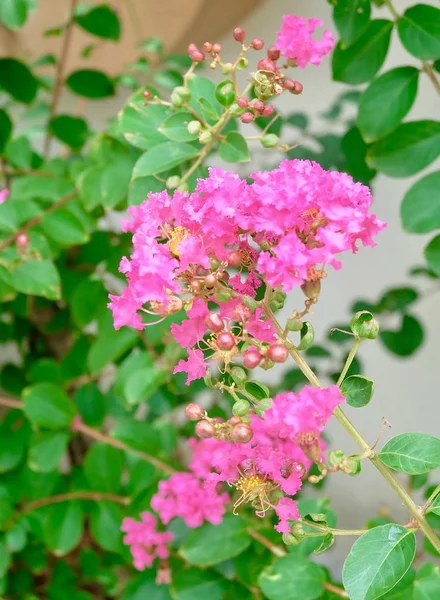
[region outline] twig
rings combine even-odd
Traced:
[[[116,495],[115,494],[91,491],[74,491],[36,500],[22,506],[20,512],[23,513],[28,513],[38,509],[52,504],[66,502],[74,500],[91,500],[96,502],[103,501],[108,501],[118,503],[124,505],[128,505],[130,502],[130,498]]]

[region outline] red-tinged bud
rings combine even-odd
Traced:
[[[70,427],[72,431],[79,431],[81,428],[83,424],[83,421],[81,415],[76,415],[73,420],[70,426]]]
[[[262,112],[263,111],[265,106],[263,102],[260,100],[255,100],[252,105],[255,111],[260,112]]]
[[[24,233],[21,233],[17,235],[16,240],[16,244],[18,248],[23,249],[28,245],[30,240],[29,239],[28,235]]]
[[[196,293],[201,290],[202,286],[200,281],[196,280],[192,280],[189,285],[190,290],[194,293]]]
[[[294,84],[294,88],[291,90],[290,90],[292,94],[298,95],[302,93],[303,91],[303,86],[299,81],[295,81]]]
[[[203,50],[208,53],[212,51],[213,47],[213,45],[209,42],[205,42],[203,45]]]
[[[214,43],[212,46],[212,52],[215,54],[219,54],[221,51],[222,47],[220,43]]]
[[[205,54],[200,50],[199,50],[195,44],[190,44],[188,47],[188,53],[191,59],[195,62],[203,62],[205,59]]]
[[[253,437],[253,433],[251,428],[248,424],[244,423],[240,423],[235,425],[234,425],[230,433],[230,437],[233,442],[238,443],[246,443],[250,441]]]
[[[150,100],[152,96],[152,94],[150,90],[144,90],[143,92],[143,96],[145,100]]]
[[[242,361],[244,366],[249,369],[253,369],[259,365],[263,357],[258,350],[254,349],[248,349],[243,355]]]
[[[236,100],[236,101],[240,108],[247,108],[249,104],[248,100],[246,98],[242,97],[241,97]]]
[[[205,412],[201,406],[195,403],[191,403],[186,406],[185,411],[185,416],[188,420],[193,421],[198,421],[204,417],[205,416]]]
[[[218,333],[224,330],[224,323],[221,317],[216,313],[211,313],[206,317],[205,322],[209,330]]]
[[[275,363],[283,363],[287,360],[288,356],[288,350],[286,346],[277,344],[274,344],[269,347],[267,354],[268,358]]]
[[[234,416],[230,418],[228,422],[233,426],[237,424],[242,422],[241,418],[238,416]]]
[[[245,31],[240,27],[236,27],[233,32],[233,36],[236,41],[241,42],[245,39]]]
[[[205,276],[204,281],[205,286],[209,289],[214,287],[215,286],[217,282],[217,278],[215,274],[211,273],[209,273],[209,274]]]
[[[222,271],[217,274],[218,281],[219,280],[225,282],[223,283],[228,283],[230,277],[228,272],[226,271]]]
[[[252,113],[248,112],[247,112],[240,116],[241,123],[242,122],[246,124],[251,123],[255,118],[255,117]]]
[[[258,61],[257,66],[258,70],[268,71],[275,72],[277,71],[277,67],[276,65],[271,59],[267,58],[263,58]]]
[[[288,78],[284,80],[284,88],[288,90],[289,91],[293,91],[293,90],[295,87],[295,81],[291,79]]]
[[[271,46],[267,51],[267,56],[270,60],[275,61],[279,59],[280,55],[280,51],[273,46]]]
[[[251,41],[250,45],[253,49],[258,51],[262,49],[264,46],[264,42],[263,40],[259,38],[256,38]]]
[[[265,106],[262,112],[262,116],[265,117],[269,117],[273,114],[275,109],[273,105],[268,105],[266,106]]]
[[[223,332],[218,335],[216,339],[216,344],[217,348],[221,351],[229,351],[233,349],[236,344],[235,337],[231,333],[227,332]]]
[[[203,439],[207,439],[211,438],[215,436],[215,426],[208,421],[204,419],[198,422],[195,428],[195,431],[198,436]]]
[[[229,254],[227,261],[228,259],[228,265],[233,268],[237,268],[241,265],[242,259],[241,255],[238,251],[234,251]]]

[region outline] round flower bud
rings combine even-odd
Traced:
[[[233,349],[236,343],[235,337],[231,333],[227,332],[222,332],[217,336],[216,340],[216,344],[217,348],[221,351],[229,351]]]
[[[228,266],[232,267],[233,268],[237,268],[241,265],[242,259],[240,252],[236,251],[232,251],[228,256],[227,260],[228,262]]]
[[[196,120],[192,120],[194,121],[189,122],[187,127],[187,131],[191,134],[197,134],[200,132],[201,128],[202,127],[200,122]]]
[[[241,42],[245,39],[245,31],[240,27],[236,27],[233,32],[233,36],[236,41]]]
[[[201,62],[205,60],[205,54],[201,51],[198,49],[196,45],[192,43],[188,47],[188,53],[193,62]]]
[[[207,420],[203,419],[196,424],[195,431],[198,436],[203,439],[207,439],[211,438],[215,436],[215,429],[214,425]]]
[[[215,293],[215,298],[218,302],[223,303],[227,302],[231,297],[231,292],[227,289],[222,289]]]
[[[345,456],[344,452],[341,450],[334,450],[329,452],[328,457],[328,461],[329,465],[333,467],[337,466],[341,464]]]
[[[242,368],[238,366],[234,366],[231,370],[231,374],[232,378],[234,381],[238,386],[242,386],[246,382],[248,378],[246,372]]]
[[[224,75],[227,75],[231,73],[233,69],[233,64],[229,62],[228,63],[224,63],[221,67],[221,70]]]
[[[180,177],[178,176],[171,176],[167,178],[166,183],[166,188],[169,189],[174,189],[178,187],[180,183]]]
[[[204,145],[205,145],[211,142],[213,138],[211,132],[207,130],[201,132],[198,138],[200,143]]]
[[[239,97],[238,99],[237,97],[237,104],[242,108],[247,108],[249,104],[248,100],[247,99],[243,97]]]
[[[201,282],[195,279],[194,279],[189,283],[189,287],[192,292],[196,292],[200,291],[202,287]]]
[[[238,443],[246,443],[250,441],[253,437],[253,433],[251,428],[249,424],[243,423],[238,424],[234,425],[230,433],[230,437],[233,442]]]
[[[143,92],[143,96],[146,101],[150,100],[152,96],[152,94],[150,90],[144,90]]]
[[[171,100],[171,104],[176,108],[179,108],[183,106],[184,102],[180,95],[175,92],[172,92],[170,100]]]
[[[287,533],[289,534],[283,534],[282,536],[282,540],[285,545],[290,546],[295,546],[300,544],[302,540],[302,538],[301,537],[297,537],[296,535],[292,533]]]
[[[188,183],[186,182],[184,182],[180,184],[177,189],[178,189],[179,192],[183,193],[188,191],[189,189]]]
[[[242,420],[241,418],[237,416],[232,416],[228,421],[228,423],[232,426],[242,422]]]
[[[295,81],[291,79],[287,78],[286,77],[283,84],[285,89],[289,90],[287,91],[292,91],[295,87]]]
[[[264,104],[261,100],[257,99],[252,101],[252,108],[256,111],[258,112],[262,112],[264,108]]]
[[[246,124],[251,123],[255,119],[254,115],[250,112],[245,112],[245,113],[241,115],[240,119],[242,123]]]
[[[243,355],[242,361],[244,366],[249,369],[252,369],[256,367],[260,364],[263,357],[260,352],[256,349],[248,349]]]
[[[253,314],[257,308],[257,303],[254,298],[253,298],[250,296],[243,296],[242,301],[242,302],[246,307],[250,309]]]
[[[264,46],[264,42],[263,40],[259,38],[256,38],[251,41],[250,45],[253,49],[258,51],[262,49]]]
[[[272,72],[276,72],[277,70],[276,64],[270,59],[268,58],[263,58],[258,61],[257,66],[258,70],[268,71]]]
[[[270,60],[275,61],[279,59],[280,55],[280,51],[273,46],[272,46],[268,48],[267,52],[267,56]]]
[[[265,148],[273,148],[277,146],[279,142],[279,138],[277,135],[273,134],[266,134],[260,139],[261,145]]]
[[[212,52],[215,54],[219,54],[221,51],[222,47],[220,43],[214,43],[212,46]]]
[[[17,235],[16,240],[16,244],[18,248],[23,249],[28,245],[30,240],[29,239],[28,235],[24,233],[21,233]]]
[[[190,100],[191,98],[191,91],[189,88],[182,86],[176,86],[173,91],[177,94],[186,102]]]
[[[265,117],[269,117],[273,114],[275,109],[273,105],[268,105],[266,106],[265,106],[262,112],[262,116]]]
[[[195,403],[191,403],[186,406],[185,411],[185,417],[189,420],[194,421],[198,421],[204,417],[205,415],[205,411],[203,410],[201,406]]]
[[[240,107],[237,103],[233,103],[229,108],[229,111],[232,117],[238,117],[242,115],[244,111],[244,109]]]
[[[303,326],[303,322],[299,319],[288,319],[286,326],[288,331],[296,332],[301,330]]]
[[[236,401],[232,407],[232,411],[233,415],[238,416],[240,417],[245,416],[249,413],[250,408],[250,404],[248,401],[244,400],[238,400],[240,401]]]
[[[209,273],[209,274],[205,276],[204,281],[205,286],[209,289],[214,288],[217,282],[217,278],[215,274],[213,273]]]
[[[293,90],[291,92],[296,95],[298,95],[302,93],[303,91],[303,86],[299,81],[295,81],[295,85]]]
[[[222,272],[218,272],[217,276],[220,281],[224,281],[222,282],[228,283],[230,277],[228,272],[226,271],[220,271]]]
[[[267,352],[267,357],[275,363],[283,363],[287,360],[289,353],[287,347],[283,345],[279,344],[275,344],[270,346]]]
[[[209,330],[210,330],[216,333],[219,333],[224,330],[224,323],[222,318],[216,313],[211,313],[206,317],[205,322]]]
[[[211,43],[209,42],[205,42],[203,45],[203,50],[208,53],[211,52],[213,47]]]
[[[379,333],[379,324],[370,312],[366,311],[358,311],[353,317],[350,322],[350,326],[351,330],[355,335],[361,339],[376,339]]]

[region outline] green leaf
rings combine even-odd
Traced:
[[[248,381],[245,385],[246,391],[253,396],[256,400],[260,400],[270,398],[270,390],[266,385],[256,381]]]
[[[371,400],[374,390],[374,382],[370,379],[357,375],[353,375],[344,379],[344,380],[341,386],[341,392],[345,397],[348,404],[353,407],[358,408],[366,406]]]
[[[211,600],[223,600],[225,597],[225,593],[228,587],[228,581],[219,574],[211,570],[205,571],[193,568],[180,570],[174,575],[172,583],[173,598],[176,600],[194,600],[198,598],[205,598]]]
[[[367,154],[367,161],[369,165],[392,177],[407,177],[420,171],[433,162],[440,154],[440,122],[427,120],[402,123],[393,133],[372,145]]]
[[[242,162],[248,162],[250,159],[248,146],[246,141],[240,133],[233,131],[231,131],[221,143],[219,147],[219,155],[224,161],[233,163]]]
[[[406,287],[397,288],[391,289],[385,292],[379,302],[377,307],[372,310],[389,311],[393,312],[396,311],[403,311],[410,305],[416,301],[419,297],[419,295],[415,289]]]
[[[440,276],[440,235],[438,235],[431,240],[429,244],[425,247],[424,253],[428,266],[437,276]]]
[[[70,501],[61,503],[55,504],[48,509],[48,513],[44,529],[44,540],[51,552],[58,556],[62,556],[69,553],[81,540],[83,528],[83,513],[80,501]]]
[[[151,356],[145,352],[140,352],[129,356],[122,364],[118,372],[115,384],[115,388],[118,394],[127,402],[131,405],[135,405],[147,400],[164,382],[166,378],[166,374],[163,370],[156,366]]]
[[[80,245],[85,243],[89,240],[89,235],[85,227],[83,220],[78,216],[77,211],[73,210],[71,206],[65,206],[45,216],[41,224],[41,226],[48,238],[52,239],[58,244],[62,246],[67,246]]]
[[[396,471],[408,474],[421,474],[426,473],[440,466],[440,439],[427,434],[411,433],[398,435],[387,442],[380,452],[379,457],[387,466]]]
[[[440,228],[440,196],[438,192],[440,188],[440,171],[436,171],[427,175],[415,183],[408,191],[403,198],[400,211],[403,228],[408,232],[413,233],[428,233],[436,229]]]
[[[99,99],[113,96],[115,92],[114,85],[108,75],[101,71],[89,69],[82,69],[72,72],[66,81],[66,84],[69,89],[76,94],[91,99]]]
[[[118,449],[103,443],[99,443],[92,446],[87,453],[84,463],[84,473],[92,489],[107,492],[119,492],[121,485],[122,472],[124,465],[124,455],[122,451]]]
[[[92,374],[98,374],[105,365],[117,359],[125,352],[136,343],[138,336],[136,332],[128,328],[124,328],[118,331],[113,331],[107,332],[99,337],[92,345],[87,357],[87,364]]]
[[[41,383],[25,389],[23,394],[24,412],[33,425],[50,429],[58,429],[68,427],[75,416],[75,407],[70,399],[60,387],[50,383]]]
[[[386,57],[389,45],[393,23],[388,20],[372,20],[363,33],[354,44],[348,47],[344,48],[340,41],[333,53],[332,67],[334,80],[354,84],[358,84],[363,83],[372,79],[382,65]]]
[[[160,439],[158,431],[154,429],[150,423],[142,422],[134,420],[131,418],[126,418],[124,419],[120,419],[115,427],[111,432],[111,435],[134,449],[147,452],[148,453],[157,454],[160,444]]]
[[[91,382],[77,389],[74,400],[80,414],[84,422],[91,427],[99,427],[104,419],[106,412],[106,405],[104,396],[96,384]]]
[[[0,4],[0,23],[9,28],[14,30],[18,30],[23,26],[26,21],[27,17],[28,8],[26,0],[3,0]]]
[[[107,293],[101,281],[91,279],[87,278],[76,286],[70,299],[70,306],[73,318],[75,322],[79,327],[83,327],[98,317],[103,307],[107,300]]]
[[[0,437],[2,441],[0,448],[0,475],[14,469],[20,464],[26,454],[29,438],[31,434],[29,425],[27,421],[23,422],[22,416],[17,417],[10,413],[2,422],[0,432]]]
[[[416,548],[416,541],[414,533],[399,525],[393,524],[387,524],[370,530],[361,536],[354,544],[344,564],[343,573],[343,580],[344,586],[351,600],[375,600],[393,588],[409,569],[414,559]]]
[[[399,37],[406,50],[418,58],[425,60],[437,59],[440,58],[440,9],[424,4],[418,4],[408,8],[397,23]]]
[[[45,177],[28,175],[21,177],[13,182],[11,189],[11,200],[23,202],[24,200],[39,199],[45,199],[55,201],[75,190],[70,180],[64,177]],[[24,210],[21,206],[19,210]]]
[[[196,157],[200,152],[200,150],[186,143],[178,143],[168,141],[158,145],[144,153],[138,160],[135,165],[133,173],[133,179],[146,176],[158,174],[173,168],[184,162]]]
[[[121,506],[115,503],[102,501],[93,505],[90,516],[90,528],[91,534],[96,543],[104,549],[110,552],[120,552],[122,548],[122,535],[120,529],[122,520],[124,516]]]
[[[75,16],[74,21],[87,32],[99,37],[115,41],[119,40],[121,32],[121,24],[118,15],[107,5],[103,4],[92,8],[87,12]]]
[[[12,58],[0,58],[0,88],[11,95],[16,101],[28,104],[34,100],[37,92],[38,83],[28,67],[22,62]]]
[[[83,172],[78,179],[78,186],[81,198],[86,209],[90,211],[100,205],[113,208],[125,198],[132,173],[133,165],[133,161],[131,157],[127,156],[114,161],[109,164],[95,166],[88,169]]]
[[[393,131],[408,112],[413,104],[417,94],[419,70],[413,67],[399,67],[385,73],[373,81],[361,96],[357,120],[357,124],[365,141],[369,143],[384,137]]]
[[[418,320],[414,317],[409,315],[404,315],[402,321],[400,329],[396,331],[381,331],[380,334],[381,340],[388,349],[399,356],[405,357],[410,355],[415,352],[422,343],[424,338],[424,332],[422,327]]]
[[[44,472],[52,471],[57,469],[62,457],[66,451],[69,438],[69,433],[61,431],[59,432],[39,432],[34,435],[30,443],[28,458],[28,465],[33,471]]]
[[[370,0],[338,0],[334,7],[333,19],[341,38],[342,43],[348,46],[354,43],[359,36],[363,33],[369,22],[371,10]]]
[[[31,259],[20,263],[11,274],[11,286],[16,290],[24,294],[28,294],[38,296],[42,296],[51,300],[58,300],[61,296],[61,284],[59,275],[53,262],[49,260],[39,260]]]
[[[264,569],[260,575],[258,582],[264,594],[271,600],[314,600],[322,596],[325,576],[322,568],[305,558],[293,555],[288,555],[276,559],[272,564]]]
[[[413,585],[413,595],[412,600],[438,600],[439,596],[440,588],[440,575],[432,575],[430,576],[424,577],[415,581]]]
[[[67,115],[58,115],[51,120],[49,124],[49,129],[52,135],[65,144],[76,150],[81,148],[86,141],[89,133],[87,122],[84,119]]]
[[[426,512],[429,513],[433,513],[439,516],[440,516],[440,491],[435,497],[431,504]],[[426,480],[425,483],[426,485]]]
[[[180,549],[180,553],[189,563],[204,567],[213,565],[238,555],[250,545],[251,540],[246,530],[246,525],[243,520],[239,517],[230,514],[225,516],[221,524],[218,525],[206,524],[192,532]]]
[[[197,113],[202,115],[209,123],[213,123],[218,120],[218,116],[223,113],[223,108],[217,100],[215,95],[216,87],[215,83],[209,78],[200,76],[196,76],[188,81],[188,87],[191,92],[191,96],[190,105]]]
[[[143,150],[147,150],[168,140],[159,128],[164,122],[172,113],[168,107],[160,105],[147,105],[143,96],[143,90],[140,90],[132,95],[125,106],[119,114],[119,126],[122,133],[130,144]]]
[[[2,154],[10,137],[12,132],[12,122],[8,115],[6,111],[0,108],[0,154]]]
[[[155,574],[152,569],[148,569],[143,573],[130,578],[120,600],[172,600],[169,590],[169,586],[165,585],[157,585],[155,581]],[[195,597],[193,600],[197,600]]]
[[[158,130],[165,135],[169,140],[177,142],[184,142],[196,140],[198,136],[197,134],[188,133],[188,123],[195,121],[194,116],[187,112],[179,112],[172,115],[165,120]]]

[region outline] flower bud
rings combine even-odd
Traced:
[[[239,251],[234,251],[229,254],[227,259],[228,263],[228,267],[229,266],[233,268],[237,268],[241,265],[242,261],[242,256]]]
[[[180,183],[180,177],[178,176],[171,176],[167,178],[166,183],[166,188],[169,189],[174,189],[178,187]]]
[[[321,280],[319,279],[315,281],[306,281],[300,286],[303,292],[306,297],[312,300],[317,300],[318,297],[321,290]]]
[[[275,109],[273,105],[266,105],[262,112],[262,116],[265,117],[269,117],[273,114]]]
[[[289,78],[286,78],[283,84],[285,89],[289,91],[292,91],[295,87],[295,81]]]
[[[260,364],[263,357],[260,352],[256,349],[248,349],[243,355],[242,361],[244,366],[249,369],[252,369],[256,367]]]
[[[358,311],[353,317],[350,322],[350,326],[351,330],[355,335],[361,339],[376,339],[379,333],[379,324],[370,312],[366,311]]]
[[[237,103],[233,103],[229,108],[229,111],[232,117],[238,117],[242,115],[244,111],[244,109],[240,107]]]
[[[215,286],[217,282],[217,278],[215,274],[213,273],[209,273],[209,274],[205,276],[204,281],[205,286],[209,289],[211,289]]]
[[[147,89],[143,91],[143,96],[146,101],[150,100],[152,96],[152,95],[151,91]]]
[[[236,41],[241,42],[245,39],[245,31],[240,27],[236,27],[233,32],[233,36]]]
[[[230,433],[230,437],[233,442],[238,443],[246,443],[250,441],[253,437],[253,433],[251,428],[248,424],[244,423],[240,423],[233,426]]]
[[[304,530],[300,531],[291,531],[287,534],[282,534],[283,543],[290,546],[295,546],[301,543],[305,536]]]
[[[247,108],[249,105],[249,103],[247,99],[243,97],[239,97],[237,100],[237,104],[242,108]]]
[[[177,189],[178,189],[179,192],[183,193],[188,191],[189,189],[188,183],[186,182],[184,182],[180,184]]]
[[[279,138],[277,135],[273,134],[267,134],[262,137],[260,141],[262,146],[265,148],[273,148],[277,146],[279,142]]]
[[[216,340],[216,344],[217,348],[221,351],[229,351],[233,349],[236,343],[235,337],[231,333],[227,332],[222,332],[217,336]]]
[[[191,98],[191,91],[189,88],[182,86],[176,86],[173,91],[181,97],[184,102],[188,102]]]
[[[328,461],[329,465],[333,467],[338,466],[341,464],[345,457],[344,451],[340,450],[334,450],[328,453]]]
[[[255,100],[253,100],[251,104],[253,109],[258,112],[262,112],[264,108],[264,104],[261,100],[257,99]]]
[[[223,331],[224,327],[224,323],[222,318],[221,318],[219,314],[215,313],[211,313],[206,317],[205,322],[209,330],[210,330],[216,333]]]
[[[24,249],[28,245],[30,240],[29,239],[28,235],[25,233],[21,233],[17,235],[16,240],[16,244],[19,249]]]
[[[258,61],[257,66],[258,70],[260,70],[272,72],[276,72],[277,70],[276,64],[270,59],[268,58],[263,58]]]
[[[268,48],[267,52],[267,56],[270,60],[275,61],[279,59],[280,55],[280,51],[273,46],[272,46]]]
[[[194,421],[198,421],[204,417],[205,415],[205,411],[203,410],[201,406],[195,403],[191,403],[186,406],[185,411],[185,417],[189,420]]]
[[[242,420],[241,418],[237,416],[232,416],[228,421],[228,423],[232,426],[242,422]]]
[[[231,297],[232,295],[229,289],[222,289],[215,293],[215,298],[218,302],[223,303],[227,302]]]
[[[246,124],[250,123],[255,119],[254,115],[250,112],[245,112],[245,113],[241,115],[240,119],[242,123]]]
[[[215,54],[219,54],[221,51],[222,47],[220,43],[214,43],[212,46],[212,52]]]
[[[305,350],[309,348],[313,343],[315,337],[314,328],[310,322],[307,321],[303,323],[300,335],[301,336],[301,340],[297,347],[298,350]]]
[[[267,352],[267,357],[275,363],[283,363],[287,360],[289,353],[287,347],[283,345],[279,344],[275,344],[270,346]]]
[[[268,370],[274,367],[274,362],[267,357],[265,357],[264,361],[260,364],[261,368],[262,368],[267,371]]]
[[[184,102],[180,95],[175,92],[172,92],[171,97],[170,99],[172,104],[175,108],[179,108],[183,106]]]
[[[298,81],[293,82],[295,83],[293,90],[290,92],[296,95],[300,95],[303,91],[303,85]]]
[[[208,53],[212,51],[213,47],[213,45],[209,42],[205,42],[203,45],[203,50]]]
[[[246,372],[242,368],[238,366],[234,366],[231,370],[231,374],[232,378],[237,385],[237,386],[241,387],[246,382],[248,378]]]
[[[255,299],[250,296],[246,296],[248,295],[242,297],[242,303],[248,308],[249,308],[252,313],[253,314],[257,308],[257,303]]]
[[[208,144],[208,143],[212,142],[213,137],[211,132],[207,130],[205,130],[201,132],[198,138],[200,143],[204,145]]]
[[[303,322],[299,319],[288,319],[286,326],[287,330],[290,331],[294,332],[299,331],[301,330],[303,326]]]
[[[200,132],[201,128],[202,127],[200,122],[196,120],[192,120],[194,121],[189,122],[187,127],[187,131],[191,134],[197,134]]]
[[[198,49],[196,45],[192,43],[188,47],[188,53],[193,62],[203,62],[205,59],[205,54],[201,51]]]
[[[266,410],[267,410],[271,407],[273,402],[271,398],[263,398],[258,404],[255,410],[256,414],[262,418],[264,418],[264,414]]]
[[[249,412],[250,408],[250,404],[248,401],[244,400],[238,400],[240,401],[236,401],[232,407],[232,412],[234,416],[240,416],[238,417],[246,416]]]
[[[195,432],[199,437],[203,439],[207,439],[211,438],[215,436],[215,429],[214,425],[205,419],[203,419],[197,423],[195,428]]]
[[[227,75],[231,73],[233,69],[233,64],[229,62],[228,63],[224,63],[221,67],[222,74]]]
[[[256,38],[251,41],[250,45],[253,49],[258,51],[262,49],[264,46],[264,42],[263,40],[259,38]]]

